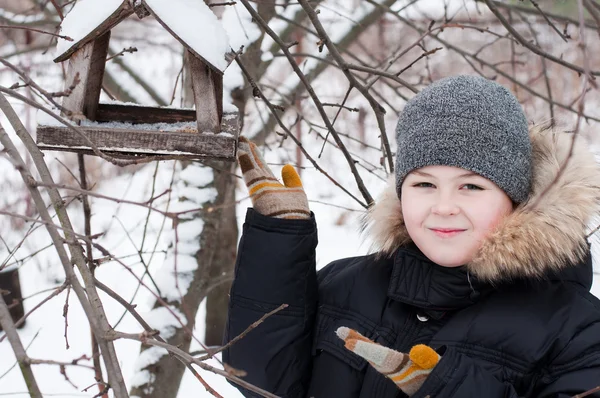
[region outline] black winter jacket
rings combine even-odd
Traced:
[[[247,372],[246,381],[282,397],[361,397],[393,398],[405,396],[394,384],[376,371],[364,360],[346,349],[335,333],[338,327],[347,326],[385,346],[407,353],[414,344],[427,344],[438,350],[443,357],[414,397],[569,397],[600,385],[600,302],[589,293],[592,280],[592,264],[585,238],[585,223],[597,208],[599,175],[594,161],[580,147],[556,187],[548,189],[566,155],[561,146],[571,137],[552,131],[534,131],[534,182],[532,198],[514,212],[482,246],[479,256],[466,266],[458,268],[443,268],[429,261],[407,238],[393,182],[370,214],[370,230],[378,246],[377,254],[335,261],[319,271],[315,271],[316,224],[314,220],[281,220],[265,217],[250,209],[246,218],[230,297],[229,316],[225,340],[229,341],[266,313],[286,302],[288,307],[274,315],[224,352],[223,362]],[[242,389],[247,397],[259,396]]]

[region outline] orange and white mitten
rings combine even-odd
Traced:
[[[308,204],[307,197],[298,174],[293,166],[289,164],[285,165],[282,170],[283,184],[278,181],[262,157],[256,145],[244,137],[240,137],[237,155],[244,179],[247,186],[254,209],[264,216],[289,219],[309,219],[311,215]]]
[[[336,333],[345,343],[346,348],[368,361],[376,370],[392,380],[396,385],[400,389],[409,396],[414,394],[422,385],[435,366],[441,358],[433,349],[425,345],[416,345],[411,349],[409,354],[404,354],[376,343],[363,336],[355,330],[345,327],[341,327],[337,329]]]

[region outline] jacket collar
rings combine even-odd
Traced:
[[[398,249],[393,257],[393,267],[387,294],[391,299],[423,309],[427,314],[435,319],[440,319],[446,312],[461,309],[477,302],[494,291],[508,286],[512,288],[519,286],[529,289],[542,288],[553,281],[572,282],[577,283],[587,290],[591,288],[593,278],[592,253],[588,250],[583,260],[576,263],[559,271],[550,270],[545,279],[533,279],[525,277],[515,278],[507,284],[500,282],[493,285],[488,282],[470,274],[469,268],[465,266],[453,268],[443,267],[432,262],[413,244],[411,243]]]
[[[573,135],[556,129],[534,127],[529,130],[532,146],[532,193],[527,201],[519,205],[483,243],[478,253],[472,262],[449,273],[460,272],[472,279],[494,285],[519,279],[542,280],[568,278],[585,285],[584,273],[569,269],[588,262],[583,261],[589,251],[586,237],[589,223],[600,208],[600,170],[592,154],[585,146],[581,137],[573,141]],[[447,275],[438,266],[428,261],[419,261],[424,270],[406,270],[410,267],[396,266],[401,259],[407,260],[406,247],[414,247],[404,225],[400,201],[396,193],[395,181],[392,177],[378,202],[368,211],[364,224],[364,232],[373,239],[372,249],[381,256],[394,257],[398,278],[403,273],[411,273],[408,280],[416,284],[410,277],[417,273],[422,276],[421,281],[427,284],[428,289],[444,289],[432,286],[439,276]],[[421,296],[415,293],[414,300],[427,297],[432,306],[436,292],[420,292]],[[420,286],[406,287],[406,293],[412,289],[424,289]],[[569,154],[573,144],[573,153]],[[402,284],[398,279],[395,283]]]
[[[471,277],[466,267],[449,268],[440,266],[432,262],[412,243],[403,248],[398,249],[393,259],[393,268],[387,295],[392,299],[424,309],[430,315],[438,319],[446,311],[461,309],[474,303],[492,291],[491,286]]]

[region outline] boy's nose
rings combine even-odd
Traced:
[[[452,198],[445,195],[440,195],[432,207],[432,213],[437,215],[446,216],[455,215],[459,213],[460,209],[452,199]]]

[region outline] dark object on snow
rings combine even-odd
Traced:
[[[13,269],[0,272],[0,294],[2,294],[4,300],[9,307],[12,319],[15,323],[24,316],[24,310],[19,277],[18,268]],[[22,328],[24,324],[18,327]],[[0,331],[3,330],[0,325]]]

